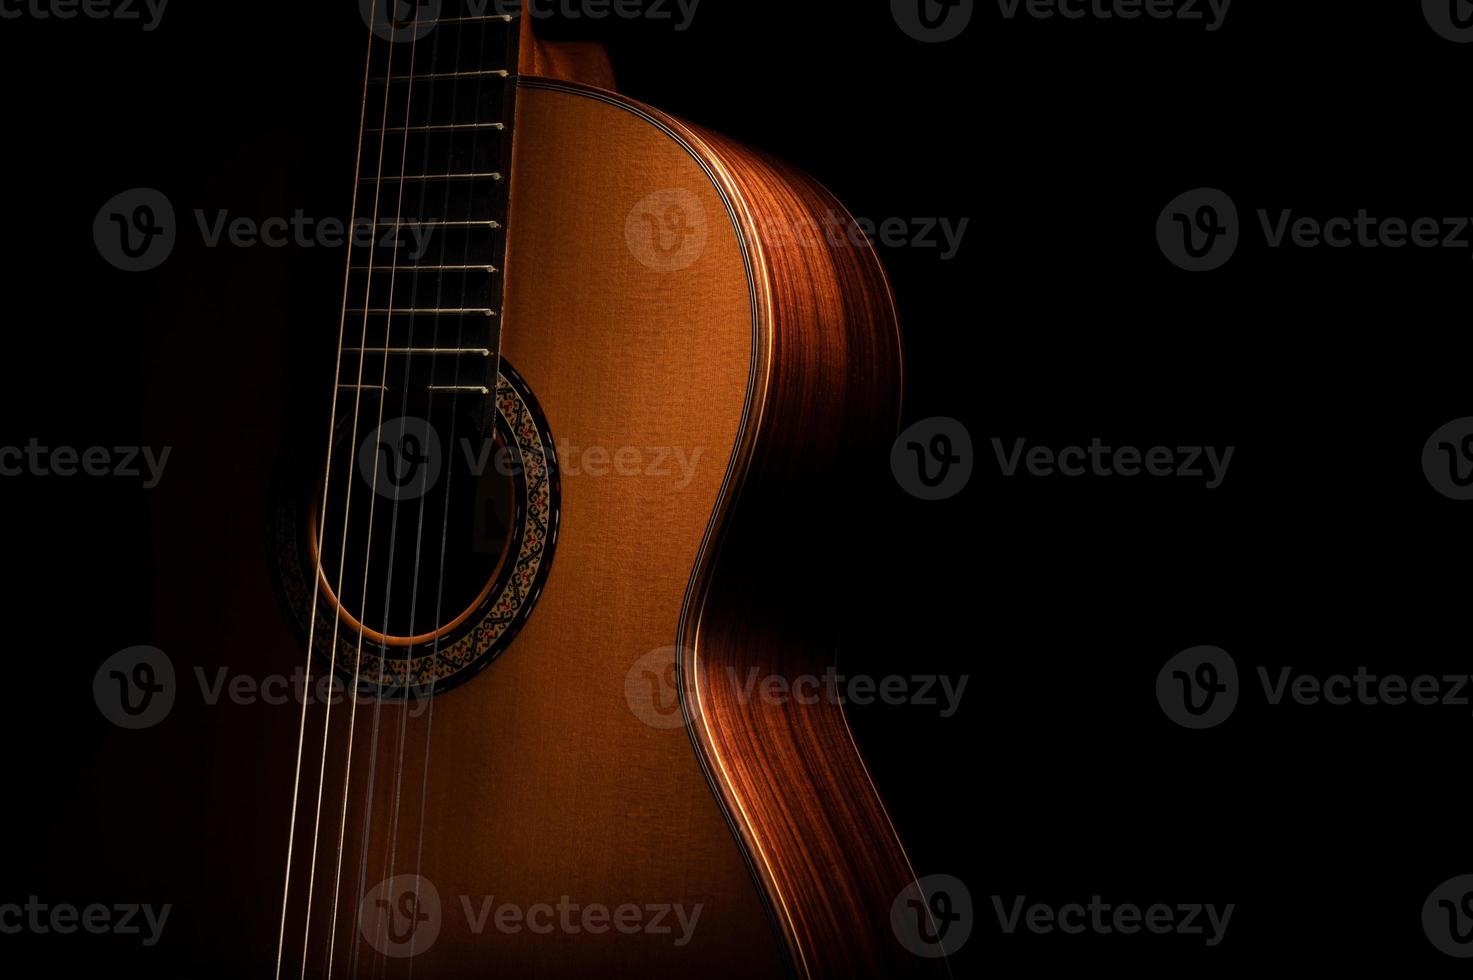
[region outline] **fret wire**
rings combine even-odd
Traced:
[[[433,27],[447,24],[481,22],[491,22],[510,23],[515,19],[513,15],[505,14],[498,15],[487,15],[465,16],[446,18],[440,18],[433,20],[418,21],[417,25]]]
[[[425,132],[443,132],[488,129],[500,131],[505,129],[504,123],[441,124],[433,124],[410,126],[399,126],[368,129],[368,132],[375,135],[382,135],[394,133]]]
[[[477,271],[488,273],[494,273],[498,270],[494,265],[476,264],[452,265],[421,265],[407,264],[405,265],[389,265],[355,266],[350,269],[351,272],[360,273],[376,271]]]
[[[502,144],[510,144],[503,123],[489,124],[446,124],[424,124],[410,129],[390,128],[388,132],[376,131],[367,134],[366,138],[381,142],[395,151],[395,172],[384,172],[383,181],[390,184],[399,177],[398,152],[401,144],[408,145],[411,159],[401,170],[408,176],[440,176],[457,173],[479,174],[494,173],[504,176],[509,161],[503,162]],[[372,170],[358,174],[359,179],[376,177]],[[483,139],[488,130],[493,138]]]
[[[388,222],[378,222],[374,223],[374,228],[423,228],[446,227],[485,227],[496,231],[502,227],[499,222],[492,220],[446,220],[435,219],[431,220],[399,220]]]
[[[404,315],[408,316],[423,315],[474,316],[495,317],[497,312],[487,308],[441,307],[409,307],[405,308],[374,308],[362,310],[364,314],[372,316],[383,316]]]
[[[426,36],[434,27],[464,23],[492,23],[509,24],[518,19],[515,15],[507,14],[492,14],[488,15],[478,15],[415,19],[412,26],[416,29],[425,29]]]
[[[454,79],[494,77],[508,79],[515,77],[514,73],[506,69],[489,70],[438,72],[431,72],[398,76],[381,76],[370,79],[371,84],[384,84],[405,81],[428,81]]]
[[[359,353],[410,354],[418,353],[488,356],[493,352],[486,348],[437,348],[415,347],[357,347],[355,348],[345,348],[346,352]]]
[[[360,183],[364,182],[423,181],[488,179],[499,183],[504,178],[500,172],[483,172],[481,173],[457,173],[435,174],[401,175],[393,175],[380,178],[370,176],[358,178]]]

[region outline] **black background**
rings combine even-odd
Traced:
[[[1459,969],[1422,935],[1420,905],[1439,882],[1473,870],[1463,813],[1470,707],[1267,706],[1255,671],[1444,673],[1468,670],[1468,507],[1430,489],[1419,456],[1432,431],[1470,410],[1466,303],[1473,249],[1269,249],[1255,214],[1470,216],[1463,100],[1473,49],[1436,36],[1418,5],[1234,2],[1220,31],[1195,22],[1006,19],[986,2],[959,40],[925,45],[900,30],[885,2],[755,4],[703,0],[688,31],[658,21],[560,24],[559,33],[608,41],[626,94],[790,160],[822,180],[859,217],[969,220],[959,254],[947,262],[936,247],[881,247],[902,311],[907,357],[907,423],[938,415],[961,419],[975,441],[975,477],[958,497],[932,504],[906,497],[876,459],[883,504],[853,529],[870,560],[841,624],[848,672],[967,675],[960,711],[948,719],[924,705],[854,707],[854,725],[920,874],[958,875],[970,888],[974,933],[956,959],[958,971],[1116,965],[1148,975],[1237,973],[1260,964],[1409,968],[1422,976]],[[169,384],[147,362],[151,315],[167,278],[112,270],[93,247],[91,221],[104,201],[128,187],[158,187],[184,212],[209,196],[219,174],[262,159],[319,214],[347,206],[314,200],[319,174],[352,148],[360,21],[350,2],[261,5],[174,0],[154,33],[117,21],[0,20],[0,75],[6,95],[5,398],[0,444],[139,445],[146,385]],[[0,605],[12,644],[3,730],[13,802],[5,807],[0,901],[48,894],[49,871],[67,855],[34,847],[108,730],[89,696],[96,665],[152,633],[148,497],[129,481],[20,478],[0,481],[11,578]],[[1044,900],[1237,904],[1223,944],[1207,949],[1202,937],[1003,935],[992,904]],[[1237,447],[1227,480],[1002,477],[991,440],[1063,447],[1099,438],[1112,445]],[[1205,185],[1226,190],[1241,212],[1243,243],[1224,269],[1193,275],[1169,265],[1155,243],[1155,218],[1176,194]],[[1215,730],[1190,732],[1170,722],[1155,701],[1155,677],[1169,656],[1202,643],[1233,654],[1245,685],[1235,716]],[[252,337],[221,335],[200,323],[200,372]],[[53,938],[40,952],[67,960],[103,954],[95,940]]]

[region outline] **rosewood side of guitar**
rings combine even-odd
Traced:
[[[739,456],[742,489],[722,521],[717,559],[706,569],[682,637],[683,698],[699,753],[753,863],[800,976],[945,976],[945,962],[917,958],[896,943],[890,920],[892,902],[916,877],[853,738],[841,704],[827,696],[798,698],[795,682],[823,677],[836,662],[832,610],[815,601],[817,578],[845,579],[840,539],[859,535],[865,516],[846,499],[850,483],[864,481],[865,460],[884,459],[896,428],[901,390],[901,350],[892,293],[877,257],[841,203],[801,171],[704,132],[701,139],[723,163],[750,215],[766,283],[766,374],[757,429]],[[793,694],[777,699],[752,695],[753,678],[780,677]]]

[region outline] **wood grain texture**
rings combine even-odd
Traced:
[[[840,202],[801,171],[703,130],[698,136],[723,163],[745,206],[767,293],[765,343],[768,355],[759,415],[743,450],[739,492],[722,515],[718,557],[702,574],[694,611],[682,630],[683,696],[702,758],[750,853],[800,973],[816,977],[947,975],[946,962],[915,957],[896,942],[890,921],[891,903],[916,877],[851,735],[841,702],[831,697],[761,696],[758,684],[778,678],[780,692],[822,678],[835,662],[834,625],[816,599],[809,577],[838,575],[836,539],[859,526],[859,513],[843,504],[866,459],[884,459],[896,429],[901,393],[901,349],[893,298],[878,259]]]

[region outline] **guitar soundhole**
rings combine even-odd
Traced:
[[[335,465],[327,498],[329,519],[322,526],[320,588],[347,624],[388,645],[423,644],[443,635],[470,614],[491,588],[511,542],[516,490],[512,451],[500,434],[482,433],[476,407],[447,404],[418,413],[398,414],[379,425],[376,416],[361,425],[356,445],[350,426],[344,426],[334,448],[335,458],[353,465]]]
[[[559,497],[555,452],[544,416],[522,379],[503,361],[489,426],[485,419],[486,399],[444,398],[409,408],[390,400],[381,419],[376,401],[359,414],[355,433],[351,413],[339,423],[332,451],[324,510],[321,463],[315,480],[294,480],[297,490],[280,498],[274,519],[278,581],[303,638],[311,636],[315,660],[367,694],[393,698],[446,690],[476,674],[507,648],[532,611],[550,568],[556,540]]]

